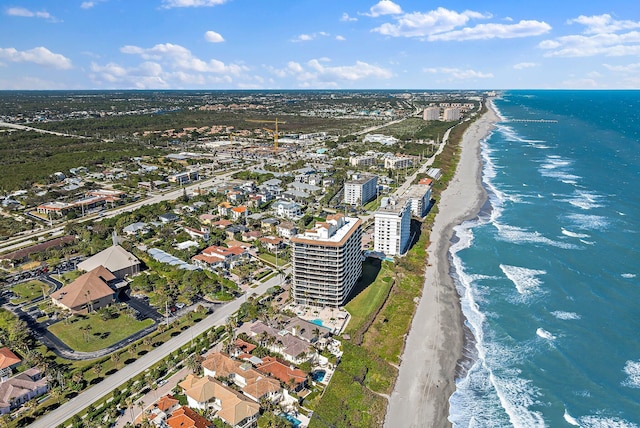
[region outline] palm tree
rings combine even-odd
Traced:
[[[114,352],[111,356],[110,358],[112,362],[113,362],[116,369],[118,369],[118,364],[120,361],[120,355],[118,352]]]
[[[93,372],[98,376],[102,372],[103,368],[102,364],[100,363],[96,363],[92,368]]]
[[[60,399],[62,396],[62,388],[59,386],[55,387],[50,390],[50,395],[54,400],[57,404],[60,404]]]

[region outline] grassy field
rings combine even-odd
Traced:
[[[43,295],[43,287],[46,291],[47,295],[49,291],[49,286],[46,284],[38,280],[32,280],[27,282],[17,284],[12,287],[12,290],[19,298],[12,300],[13,303],[21,303],[25,301],[29,301],[33,299]]]
[[[59,322],[49,327],[50,331],[71,348],[80,352],[89,352],[99,350],[108,347],[129,336],[153,324],[153,320],[149,319],[138,321],[126,315],[121,315],[115,319],[103,320],[96,314],[94,313],[84,318],[74,317],[69,323]]]
[[[363,275],[361,283],[370,284],[356,295],[344,308],[350,313],[351,317],[346,329],[346,333],[352,333],[359,329],[365,321],[367,317],[383,304],[386,297],[392,284],[393,266],[390,262],[384,262],[378,267],[379,261],[369,258],[363,264]]]

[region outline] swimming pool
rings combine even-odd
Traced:
[[[324,327],[323,323],[321,319],[314,319],[310,321],[312,323],[319,326],[323,326]]]
[[[301,424],[302,422],[293,416],[286,413],[281,413],[280,416],[284,418],[289,422],[291,423],[294,428],[298,428]]]
[[[319,370],[312,373],[312,377],[313,381],[320,382],[323,380],[326,374],[326,371],[324,370]]]

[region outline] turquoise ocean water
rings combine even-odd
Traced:
[[[470,359],[450,400],[450,421],[457,427],[640,427],[640,91],[510,91],[493,102],[502,120],[483,144],[483,180],[490,199],[477,218],[457,227],[451,253],[453,274],[456,279],[467,326],[473,338],[466,348]],[[546,119],[558,122],[519,122],[524,119]]]

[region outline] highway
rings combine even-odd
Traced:
[[[51,428],[63,423],[74,415],[80,412],[99,399],[107,395],[113,390],[140,373],[146,370],[176,350],[185,345],[211,327],[225,324],[229,316],[236,312],[246,300],[246,295],[217,309],[214,313],[152,351],[108,377],[101,382],[81,393],[76,397],[49,413],[38,419],[29,426],[33,428]],[[279,285],[284,281],[286,273],[277,275],[256,287],[248,290],[248,294],[262,295],[271,287]]]

